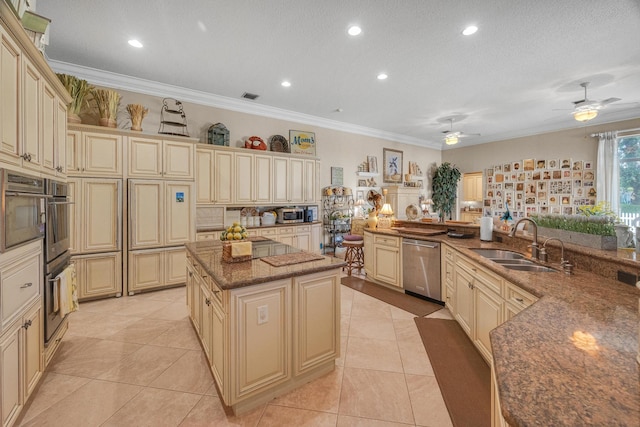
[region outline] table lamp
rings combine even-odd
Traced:
[[[389,203],[385,203],[381,209],[378,215],[378,228],[387,229],[391,228],[392,219],[393,211]]]
[[[364,216],[364,211],[363,207],[366,203],[363,198],[358,198],[358,199],[355,203],[356,208],[355,213],[355,217],[359,218],[363,218]]]
[[[430,207],[433,203],[432,199],[426,199],[422,201],[421,206],[422,212],[425,217],[429,215],[430,213]]]

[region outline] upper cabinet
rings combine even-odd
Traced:
[[[123,141],[122,136],[110,134],[94,132],[83,132],[72,130],[67,134],[67,172],[70,176],[75,175],[81,175],[87,177],[122,177],[123,171],[122,145]]]
[[[316,159],[311,159],[275,157],[273,162],[274,176],[273,203],[295,204],[316,203],[319,192],[317,188],[319,184],[317,180],[316,167]]]
[[[20,148],[19,139],[19,126],[20,90],[19,84],[21,71],[21,52],[4,30],[0,26],[0,91],[2,95],[0,99],[0,152],[5,160],[12,163],[19,163]]]
[[[235,203],[271,203],[272,179],[272,156],[256,154],[248,152],[236,152],[234,156],[235,184]]]
[[[463,201],[483,201],[483,175],[480,171],[475,173],[465,173],[463,176]]]
[[[183,142],[153,139],[147,138],[129,137],[128,146],[128,177],[176,179],[183,179],[192,180],[194,177],[194,144],[189,142]]]

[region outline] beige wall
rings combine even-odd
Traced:
[[[383,148],[391,148],[403,151],[404,169],[406,174],[409,160],[417,162],[425,174],[441,160],[441,151],[382,139],[276,119],[194,104],[184,102],[184,109],[188,122],[189,135],[205,142],[207,129],[214,123],[222,123],[230,130],[230,146],[244,146],[243,139],[255,135],[260,137],[268,143],[269,137],[278,134],[282,135],[289,139],[289,130],[294,129],[315,132],[317,143],[317,155],[321,160],[321,187],[330,185],[330,167],[343,167],[344,185],[356,190],[357,182],[356,170],[359,164],[367,159],[367,155],[378,156],[378,170],[382,170],[382,162]],[[144,105],[150,110],[142,125],[144,134],[157,134],[159,126],[162,98],[121,90],[117,90],[122,96],[120,112],[118,116],[118,128],[129,129],[130,123],[125,108],[126,104],[135,103]],[[96,118],[82,114],[83,123],[97,124]],[[430,188],[430,181],[424,181],[425,187]],[[382,185],[382,174],[377,183]]]

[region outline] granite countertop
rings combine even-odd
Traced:
[[[323,256],[321,260],[298,263],[285,266],[275,267],[257,258],[245,262],[227,263],[222,261],[222,241],[202,241],[184,244],[188,252],[205,270],[221,289],[226,290],[287,278],[344,267],[346,263],[341,259],[327,256]],[[294,256],[301,251],[290,246],[267,239],[262,239],[270,241],[279,254],[283,252],[290,253]],[[276,254],[275,250],[272,255]]]
[[[540,298],[537,302],[491,332],[494,365],[503,416],[511,426],[547,425],[640,425],[640,366],[636,360],[638,353],[639,306],[640,290],[630,285],[577,269],[570,277],[561,272],[551,273],[537,273],[509,270],[473,252],[469,248],[488,248],[513,249],[503,244],[492,242],[484,243],[477,239],[455,239],[442,235],[418,238],[443,242],[514,284]],[[374,232],[412,238],[417,237],[406,230],[373,231]],[[615,252],[609,254],[593,251],[592,263],[616,257]],[[622,265],[635,266],[636,273],[640,269],[640,265],[620,255]]]

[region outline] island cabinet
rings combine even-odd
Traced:
[[[492,353],[489,335],[490,331],[511,318],[524,309],[535,302],[537,298],[482,266],[463,254],[442,243],[442,265],[443,271],[441,285],[446,304],[462,328],[469,336],[476,347],[488,363],[492,364]]]
[[[402,288],[401,267],[401,237],[382,234],[371,234],[365,230],[365,246],[364,250],[365,266],[365,271],[373,280],[382,284],[389,285],[398,288]]]
[[[277,278],[262,277],[259,283],[224,289],[199,259],[220,263],[220,256],[213,251],[198,259],[190,249],[205,244],[215,246],[213,241],[187,245],[187,298],[189,316],[197,333],[219,391],[220,399],[237,414],[247,411],[277,396],[300,386],[332,370],[340,353],[340,272],[338,264],[330,260],[321,261],[329,266],[329,270],[307,272],[297,263],[298,273],[289,272],[282,278],[280,272],[288,268],[268,268]],[[234,275],[243,270],[255,272],[268,265],[256,259],[245,263],[219,265],[219,270]]]

